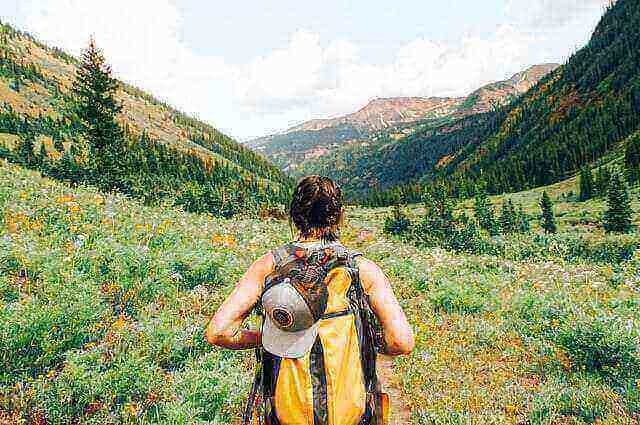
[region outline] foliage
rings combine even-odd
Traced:
[[[487,231],[492,236],[499,234],[499,229],[495,217],[495,213],[492,206],[490,204],[487,193],[484,190],[475,196],[474,214],[481,228]]]
[[[325,166],[314,171],[349,182],[349,188],[357,193],[355,198],[364,199],[367,205],[390,205],[393,201],[395,188],[400,187],[399,193],[405,193],[404,187],[420,183],[429,185],[444,178],[452,193],[459,192],[461,197],[474,196],[473,188],[482,182],[490,194],[515,192],[551,184],[565,179],[623,146],[624,141],[640,127],[640,76],[638,64],[640,59],[640,12],[635,1],[615,1],[607,9],[586,46],[574,53],[565,64],[545,77],[521,97],[493,111],[427,126],[394,143],[365,150],[344,153],[341,160],[351,166],[336,169],[330,165],[336,162],[328,159]]]
[[[53,423],[153,423],[190,422],[194,420],[227,422],[237,412],[251,377],[239,366],[245,355],[232,355],[213,350],[204,340],[203,329],[214,308],[257,254],[257,245],[272,246],[281,243],[287,224],[270,220],[219,220],[210,215],[193,215],[168,208],[148,207],[121,195],[106,195],[89,188],[64,186],[3,162],[0,168],[0,335],[0,421],[19,423],[43,416]]]
[[[515,233],[518,228],[518,219],[514,204],[510,198],[502,204],[500,217],[499,220],[500,225],[500,229],[503,234],[508,234]]]
[[[73,84],[73,96],[70,119],[79,124],[79,134],[88,144],[88,159],[87,170],[103,189],[123,189],[123,181],[124,175],[123,160],[126,156],[123,130],[115,117],[122,111],[122,107],[114,97],[119,86],[117,81],[111,76],[111,69],[106,63],[103,54],[96,46],[92,38],[88,47],[82,54],[81,62],[76,71],[76,75]]]
[[[622,174],[618,171],[614,171],[611,176],[608,193],[607,200],[608,209],[603,216],[603,227],[608,232],[620,232],[624,233],[630,231],[632,227],[631,222],[632,211],[630,203],[628,188]]]
[[[557,228],[555,222],[555,216],[553,210],[553,203],[545,190],[540,201],[541,217],[541,227],[548,233],[557,233]]]
[[[227,216],[240,213],[255,215],[261,210],[287,204],[293,181],[260,156],[209,126],[185,115],[139,90],[115,80],[109,74],[109,69],[97,48],[91,46],[85,51],[81,62],[56,49],[49,48],[31,37],[4,24],[0,24],[0,75],[10,80],[18,79],[43,96],[34,98],[23,92],[19,98],[36,114],[20,112],[7,102],[0,103],[0,133],[15,135],[22,141],[8,153],[0,146],[2,158],[40,170],[45,175],[73,183],[90,183],[108,190],[112,188],[153,205],[179,204],[192,211],[205,212]],[[30,156],[27,144],[44,137],[53,140],[53,147],[40,145],[40,151]],[[163,118],[149,117],[150,121],[136,120],[136,116],[143,112],[136,107],[158,110]],[[77,70],[71,91],[59,82],[74,76],[66,71],[67,63]],[[164,140],[166,127],[176,133],[177,141]],[[135,101],[133,108],[127,101],[127,109],[121,110],[119,105],[126,96]],[[217,202],[216,193],[224,193],[224,202]],[[145,131],[148,125],[155,129],[155,133]],[[164,129],[158,134],[158,124]],[[43,60],[35,60],[39,53]],[[15,148],[24,148],[18,153]]]
[[[580,175],[580,190],[579,197],[580,201],[586,201],[594,197],[595,194],[593,176],[591,170],[589,167],[586,166],[581,168]]]
[[[485,307],[486,294],[478,288],[475,284],[470,282],[468,285],[464,286],[448,283],[441,283],[430,293],[429,298],[435,309],[450,313],[472,314],[481,312]]]
[[[640,181],[640,130],[634,133],[627,139],[625,151],[625,165],[627,178],[631,185]]]
[[[405,234],[410,228],[411,224],[410,220],[405,213],[401,210],[399,206],[395,206],[392,210],[391,215],[387,216],[385,220],[383,229],[386,234],[392,234],[390,235],[399,234],[397,235]]]
[[[597,373],[619,382],[640,375],[640,357],[638,351],[638,336],[635,329],[631,328],[619,318],[596,317],[598,318],[580,317],[578,319],[567,322],[552,332],[552,340],[563,351],[570,363],[571,368],[592,373]]]

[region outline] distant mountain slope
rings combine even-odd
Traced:
[[[459,98],[415,97],[382,98],[373,100],[356,112],[339,118],[313,120],[291,128],[282,133],[253,140],[247,143],[248,146],[265,155],[285,170],[304,174],[306,163],[323,158],[337,149],[347,146],[356,149],[377,140],[393,141],[412,133],[417,129],[411,124],[425,120],[429,122],[454,118],[480,112],[485,112],[496,106],[510,101],[526,91],[543,76],[558,66],[557,64],[540,64],[516,74],[509,79],[485,85],[468,96]]]
[[[322,172],[340,179],[347,188],[359,193],[391,189],[395,191],[403,185],[445,177],[457,191],[472,193],[475,186],[483,180],[490,192],[497,193],[516,191],[551,184],[572,175],[583,165],[597,160],[619,144],[640,125],[640,0],[618,0],[604,15],[587,45],[572,56],[567,63],[546,76],[525,94],[503,108],[446,123],[435,128],[426,128],[393,144],[374,149],[340,153],[309,170]],[[350,163],[350,169],[332,171],[330,161]]]
[[[505,104],[513,100],[533,86],[541,79],[555,69],[560,65],[553,63],[547,63],[533,66],[524,71],[517,73],[507,80],[488,84],[471,93],[460,106],[457,111],[459,115],[487,112],[493,107]]]
[[[11,140],[10,135],[24,136],[28,134],[46,136],[48,151],[56,140],[67,147],[73,131],[73,123],[66,122],[62,115],[75,73],[77,59],[56,48],[48,47],[31,36],[0,22],[0,133],[5,135],[0,140]],[[221,170],[216,174],[235,186],[258,192],[264,198],[285,196],[291,185],[291,179],[261,156],[230,138],[209,125],[186,115],[132,86],[121,82],[117,97],[123,108],[118,120],[133,138],[144,135],[146,140],[162,145],[178,156],[197,157],[208,170]],[[26,125],[15,124],[22,120]]]

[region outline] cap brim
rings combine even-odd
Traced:
[[[310,351],[318,334],[318,330],[320,321],[313,324],[310,328],[296,332],[286,332],[279,329],[272,321],[269,315],[265,315],[262,330],[262,342],[264,349],[270,353],[280,357],[289,358],[301,358]]]

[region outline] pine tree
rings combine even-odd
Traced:
[[[34,138],[32,133],[27,133],[20,138],[17,145],[15,154],[19,162],[24,165],[30,167],[36,165],[36,157],[34,151],[35,147],[35,143]]]
[[[553,203],[545,190],[540,201],[540,207],[542,212],[541,217],[541,227],[548,233],[556,233],[557,231],[553,209]]]
[[[625,152],[625,165],[627,178],[631,185],[640,181],[640,130],[629,137]]]
[[[475,198],[474,213],[477,220],[481,228],[485,229],[490,235],[495,236],[498,232],[497,226],[495,218],[495,213],[489,201],[488,196],[485,190],[480,190]]]
[[[608,197],[608,208],[603,217],[603,226],[606,232],[618,232],[625,233],[630,231],[632,227],[632,220],[631,222],[632,212],[629,196],[629,192],[625,181],[621,173],[617,170],[612,173],[609,184]]]
[[[519,233],[529,233],[530,231],[530,225],[529,216],[525,213],[523,208],[521,204],[518,209],[517,218],[517,223],[518,229],[517,229]]]
[[[503,234],[510,234],[515,232],[516,228],[516,213],[515,208],[511,199],[506,200],[508,201],[503,202],[499,219],[500,225],[501,230]]]
[[[579,199],[583,202],[593,198],[594,194],[594,187],[593,176],[590,168],[585,166],[581,169],[580,176],[580,190]]]
[[[598,169],[596,180],[596,190],[598,196],[605,196],[607,193],[609,185],[610,173],[609,169],[603,166]]]
[[[64,153],[64,146],[61,138],[60,137],[56,137],[54,140],[54,149],[58,152],[62,154]]]
[[[21,80],[19,76],[16,76],[10,85],[10,88],[17,93],[18,93],[21,91],[21,87],[22,85]]]
[[[83,52],[73,85],[74,102],[72,110],[81,125],[80,131],[88,143],[89,151],[90,168],[96,173],[95,177],[103,187],[109,189],[121,187],[124,171],[121,161],[125,158],[124,139],[123,131],[116,118],[117,114],[122,110],[115,98],[119,83],[111,75],[111,69],[106,63],[103,54],[96,46],[95,41],[91,40],[87,49]]]
[[[438,239],[444,239],[449,233],[453,224],[454,218],[453,214],[454,206],[446,187],[443,183],[439,183],[432,189],[426,192],[424,198],[425,209],[426,211],[423,226],[423,230],[430,237],[434,237]]]
[[[40,164],[44,164],[45,163],[47,158],[47,154],[45,145],[44,141],[40,144],[39,155],[38,160]]]
[[[385,218],[384,227],[384,233],[391,234],[402,234],[406,232],[410,228],[411,224],[410,220],[404,212],[400,209],[401,208],[397,205],[393,207],[391,215]]]

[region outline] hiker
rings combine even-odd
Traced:
[[[328,178],[310,175],[299,182],[294,192],[290,208],[290,217],[298,236],[290,243],[266,253],[252,264],[208,324],[206,334],[207,342],[225,348],[238,350],[255,348],[258,361],[255,380],[244,414],[244,423],[263,423],[267,425],[325,425],[388,424],[389,399],[381,390],[375,370],[376,352],[394,356],[411,353],[414,345],[413,332],[393,292],[389,281],[379,267],[360,253],[346,249],[338,239],[344,213],[340,188]],[[243,329],[242,323],[256,307],[262,316],[262,331]]]

